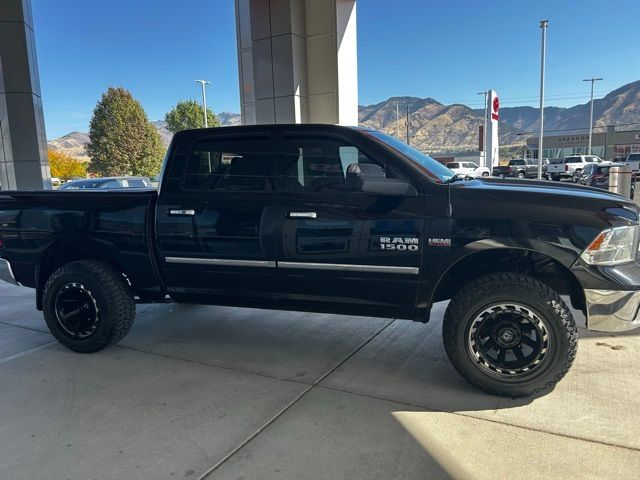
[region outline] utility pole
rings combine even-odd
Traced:
[[[410,145],[410,123],[409,110],[409,106],[407,103],[406,108],[406,141],[407,145]]]
[[[543,149],[544,121],[544,92],[545,70],[546,40],[546,34],[548,26],[548,20],[540,20],[540,27],[542,32],[541,47],[541,62],[540,85],[540,126],[538,150],[538,179],[542,179]]]
[[[205,86],[211,82],[204,80],[196,80],[196,83],[200,83],[202,88],[202,97],[203,109],[204,123],[204,127],[207,128],[208,126],[207,114],[206,95],[206,90]]]
[[[487,99],[488,91],[484,91],[482,92],[478,92],[478,95],[484,95],[484,115],[483,138],[483,163],[485,167],[490,168],[487,164],[486,146],[487,134]]]
[[[396,135],[399,140],[400,136],[400,131],[399,112],[399,103],[400,102],[396,101]]]
[[[591,87],[590,110],[590,115],[589,134],[589,138],[587,155],[591,155],[592,145],[592,141],[593,119],[593,106],[594,98],[593,100],[594,92],[594,82],[603,80],[603,78],[591,78],[589,79],[584,79],[583,82],[591,82]]]

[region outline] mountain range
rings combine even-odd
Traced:
[[[361,125],[371,127],[389,134],[396,135],[398,131],[396,124],[396,101],[400,109],[399,129],[399,138],[406,139],[406,106],[409,106],[411,144],[428,153],[478,149],[478,128],[483,122],[484,109],[473,109],[461,104],[445,105],[432,98],[402,97],[392,97],[378,104],[359,107],[359,121]],[[603,127],[608,125],[636,123],[640,121],[640,80],[625,85],[594,101],[594,127]],[[539,108],[527,106],[500,107],[499,138],[501,146],[522,145],[524,139],[517,134],[524,133],[528,136],[535,136],[539,128]],[[589,124],[589,102],[568,108],[554,107],[545,107],[545,131],[552,135],[578,130],[584,133]]]
[[[432,98],[407,97],[392,97],[380,103],[359,107],[359,125],[374,128],[396,136],[399,122],[399,137],[404,140],[406,129],[405,107],[409,106],[411,144],[428,153],[436,153],[478,149],[478,128],[483,122],[484,109],[473,109],[461,104],[445,105]],[[640,80],[625,85],[594,101],[594,127],[638,123],[635,127],[640,127]],[[524,144],[524,137],[517,134],[535,135],[539,127],[539,108],[527,106],[500,107],[499,139],[501,146],[520,145]],[[552,135],[558,130],[568,134],[572,130],[585,131],[589,124],[589,102],[571,107],[545,107],[545,131]],[[50,148],[61,151],[75,157],[88,159],[85,149],[89,135],[81,132],[73,132],[62,137],[48,142]],[[223,125],[239,125],[241,120],[238,113],[223,112],[217,115]],[[166,122],[160,120],[153,123],[167,146],[172,135],[166,128]],[[396,123],[396,103],[400,111],[400,120]]]

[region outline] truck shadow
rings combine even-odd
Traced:
[[[151,311],[140,319],[122,345],[136,349],[249,373],[270,376],[313,385],[326,375],[319,383],[320,387],[398,402],[406,405],[440,411],[483,411],[518,407],[533,402],[537,397],[511,399],[487,394],[467,383],[450,365],[441,340],[441,315],[436,315],[428,325],[409,321],[293,312],[268,311],[238,308],[173,305],[164,309]]]

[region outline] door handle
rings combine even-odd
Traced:
[[[309,218],[313,219],[317,218],[317,213],[315,212],[289,212],[288,215],[289,218]]]
[[[170,209],[168,213],[173,216],[195,216],[195,210],[191,209]]]

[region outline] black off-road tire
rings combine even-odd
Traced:
[[[567,306],[557,293],[539,280],[525,275],[513,273],[496,273],[480,277],[466,285],[453,297],[446,311],[443,324],[443,339],[446,352],[455,369],[470,383],[492,394],[514,398],[541,394],[551,389],[563,378],[570,368],[576,356],[578,335],[574,320]],[[546,349],[539,350],[547,353],[531,370],[515,374],[508,372],[496,372],[487,367],[491,362],[482,362],[474,352],[472,326],[477,318],[496,305],[510,304],[510,302],[530,309],[537,314],[535,318],[542,319],[547,335]]]
[[[517,173],[517,177],[518,179],[522,179],[526,178],[526,177],[525,173],[521,172],[519,172]]]
[[[46,322],[51,332],[60,343],[72,351],[83,353],[90,353],[99,351],[122,340],[132,327],[136,314],[135,303],[131,289],[120,272],[112,266],[102,261],[83,260],[69,263],[59,268],[49,277],[43,290],[43,311]],[[66,329],[59,313],[56,309],[64,300],[59,301],[60,296],[71,289],[81,293],[88,300],[84,303],[92,311],[84,325],[84,331],[79,333]]]

